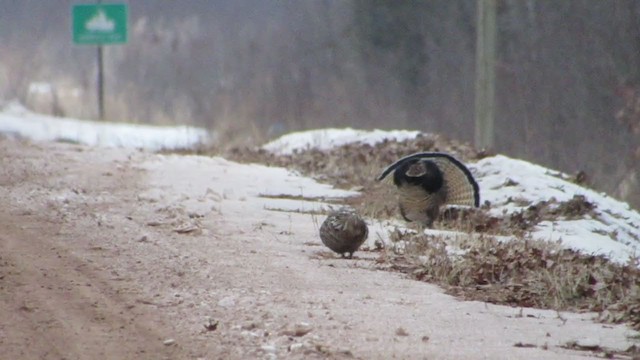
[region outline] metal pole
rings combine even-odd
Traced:
[[[99,119],[103,121],[105,117],[104,104],[104,87],[103,64],[103,48],[100,44],[97,48],[97,62],[98,68],[97,89],[98,107]]]

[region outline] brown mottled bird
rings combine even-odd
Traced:
[[[450,155],[442,153],[417,153],[405,157],[388,166],[377,179],[379,181],[383,179],[393,171],[393,181],[397,188],[400,213],[405,220],[420,222],[430,228],[439,214],[440,207],[444,205],[462,205],[478,207],[480,201],[478,185],[468,168],[459,161]]]
[[[336,211],[332,211],[321,225],[319,232],[320,237],[324,245],[344,257],[346,253],[348,258],[352,258],[354,252],[361,246],[368,236],[368,228],[365,222],[354,210],[346,208],[342,208]]]

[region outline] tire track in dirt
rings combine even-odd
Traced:
[[[108,239],[104,228],[88,227],[86,221],[75,221],[91,215],[91,206],[87,204],[85,210],[55,207],[49,200],[59,191],[70,191],[68,187],[87,187],[86,199],[93,201],[101,193],[122,186],[124,181],[133,181],[131,176],[104,176],[105,172],[115,173],[111,159],[96,163],[83,163],[83,157],[75,157],[73,149],[62,151],[58,148],[46,149],[25,143],[0,143],[0,201],[3,205],[0,209],[0,359],[172,359],[185,358],[183,349],[175,345],[168,346],[163,343],[173,331],[167,327],[167,320],[136,302],[134,285],[113,276],[106,267],[111,258],[118,255],[116,247],[104,243],[113,250],[95,249],[95,256],[87,256],[90,243],[85,239],[102,232],[103,239]],[[117,234],[117,229],[109,229]]]
[[[51,242],[56,236],[56,226],[46,221],[33,222],[34,216],[16,218],[3,211],[0,215],[0,223],[4,224],[0,241],[2,289],[0,296],[0,311],[7,317],[1,326],[2,332],[2,357],[8,359],[89,359],[162,358],[176,358],[177,348],[163,345],[161,336],[149,319],[131,303],[119,295],[119,291],[92,265],[75,256],[67,249]]]

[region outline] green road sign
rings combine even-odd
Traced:
[[[76,44],[99,45],[110,44],[121,44],[127,42],[127,25],[128,9],[126,4],[106,4],[78,4],[72,6],[73,42]]]

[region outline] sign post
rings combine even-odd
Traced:
[[[97,57],[98,73],[97,86],[98,110],[100,120],[104,120],[104,87],[103,64],[103,45],[118,44],[123,44],[127,42],[128,8],[126,4],[106,3],[100,3],[96,4],[77,4],[72,6],[72,24],[73,42],[78,45],[97,45]]]

